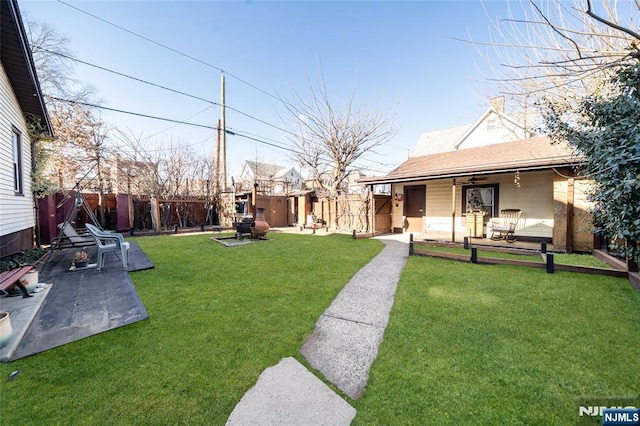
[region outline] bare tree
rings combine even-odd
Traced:
[[[44,182],[57,183],[48,185],[36,183],[43,191],[70,188],[75,183],[77,175],[86,173],[86,163],[88,149],[94,153],[88,157],[97,160],[102,158],[104,145],[100,143],[100,156],[95,156],[96,139],[104,127],[91,108],[84,106],[93,96],[94,90],[89,86],[73,78],[73,64],[68,46],[69,40],[49,25],[27,20],[27,33],[37,74],[44,94],[55,135],[55,139],[37,139],[35,148],[47,159],[41,163],[45,170],[36,170],[34,175]]]
[[[489,40],[478,40],[470,36],[470,40],[490,68],[487,79],[496,86],[496,90],[527,109],[540,103],[542,99],[555,105],[569,110],[575,107],[577,101],[584,92],[592,92],[608,78],[612,66],[637,58],[640,54],[639,50],[640,36],[630,29],[637,27],[640,16],[640,2],[605,0],[596,5],[590,0],[578,0],[568,1],[556,0],[544,1],[522,0],[514,6],[510,6],[505,17],[490,17],[491,33]]]
[[[56,135],[55,139],[48,142],[49,156],[47,173],[52,179],[56,179],[60,188],[70,188],[75,184],[78,177],[86,174],[91,169],[100,168],[100,164],[108,154],[107,135],[109,130],[106,126],[90,109],[78,104],[58,102],[50,105],[49,109]]]
[[[124,192],[125,185],[128,193],[140,196],[142,195],[159,197],[163,194],[161,189],[163,181],[160,175],[160,164],[162,156],[160,150],[148,150],[148,138],[140,134],[135,134],[131,131],[116,130],[114,139],[118,141],[117,153],[115,161],[116,174],[118,182],[125,182],[125,184],[118,183],[118,188],[119,192]]]
[[[330,100],[324,78],[317,89],[310,83],[310,99],[306,100],[294,91],[292,101],[284,102],[291,116],[288,125],[291,136],[291,141],[295,147],[292,151],[292,155],[302,168],[309,171],[316,187],[325,191],[329,198],[335,201],[355,162],[392,138],[396,132],[393,126],[393,114],[385,115],[379,112],[372,112],[355,105],[355,91],[343,105],[336,104]]]
[[[588,194],[595,223],[594,232],[610,240],[610,246],[621,251],[629,259],[629,270],[637,271],[640,260],[640,222],[637,217],[640,212],[640,159],[638,123],[638,89],[640,85],[640,34],[635,29],[640,18],[640,1],[603,1],[596,5],[590,0],[574,0],[573,5],[558,0],[542,3],[531,0],[522,3],[524,16],[517,17],[511,13],[508,19],[493,23],[497,38],[487,43],[501,60],[498,77],[493,81],[512,86],[510,94],[517,98],[535,98],[544,118],[543,128],[554,142],[568,142],[583,159],[579,172],[595,181]]]

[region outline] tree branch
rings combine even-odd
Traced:
[[[579,57],[582,58],[582,54],[580,48],[576,42],[572,39],[556,28],[556,26],[549,21],[549,20],[535,3],[534,0],[530,0],[531,5],[534,7],[539,14],[554,32],[572,44],[577,52]]]
[[[587,8],[587,12],[586,10],[587,15],[599,22],[617,30],[625,33],[629,35],[640,42],[640,34],[637,33],[628,28],[623,27],[613,22],[607,20],[601,17],[592,11],[591,0],[586,0]],[[637,0],[636,0],[636,4],[639,4]]]

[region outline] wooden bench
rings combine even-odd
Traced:
[[[6,271],[0,273],[0,294],[5,295],[9,293],[7,292],[17,286],[20,290],[22,292],[23,298],[31,297],[22,283],[20,283],[20,279],[28,272],[34,268],[34,265],[24,266]]]

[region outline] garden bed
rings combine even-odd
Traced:
[[[37,249],[26,250],[9,256],[3,257],[0,261],[0,272],[2,272],[13,269],[19,266],[32,265],[36,265],[39,263],[43,262],[50,252],[47,248],[35,248]]]

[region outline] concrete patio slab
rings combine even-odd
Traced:
[[[317,323],[314,332],[308,338],[300,351],[312,367],[321,372],[325,378],[354,400],[359,398],[364,393],[367,383],[370,369],[378,354],[378,348],[383,339],[384,327],[361,323],[353,321],[330,317],[323,315]]]
[[[0,309],[9,308],[9,304],[23,308],[11,315],[14,334],[9,344],[0,353],[0,360],[4,362],[11,361],[31,355],[106,331],[146,319],[148,315],[138,295],[128,274],[134,271],[154,267],[151,262],[135,242],[131,242],[128,271],[123,271],[121,260],[113,253],[106,255],[103,269],[100,273],[94,268],[69,271],[75,248],[55,251],[39,272],[39,282],[52,284],[44,291],[24,300],[34,302],[28,303],[0,298]],[[85,250],[95,259],[96,247],[86,247]]]
[[[292,426],[307,425],[329,425],[334,426],[349,425],[356,414],[356,410],[346,402],[296,360],[292,356],[281,360],[277,365],[267,368],[259,377],[255,385],[247,392],[236,406],[227,421],[227,426],[264,425]]]
[[[24,298],[20,295],[14,296],[6,296],[0,297],[0,311],[9,313],[13,334],[7,345],[0,349],[0,362],[6,362],[12,359],[17,348],[24,336],[29,326],[43,305],[48,294],[51,289],[51,285],[47,285],[39,288],[43,289],[36,293],[32,293],[30,298]]]

